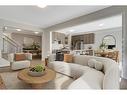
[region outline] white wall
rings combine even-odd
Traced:
[[[0,31],[0,50],[4,49],[3,48],[3,42],[2,35],[2,31]]]
[[[50,38],[51,40],[51,35],[50,37],[51,33],[47,31],[44,31],[42,35],[42,60],[44,60],[47,56],[47,54],[48,56],[51,51],[51,42]]]
[[[107,35],[113,35],[116,39],[116,47],[120,52],[119,51],[120,55],[120,59],[122,62],[122,27],[120,28],[112,29],[99,31],[96,33],[95,34],[95,41],[94,48],[98,48],[99,47],[101,42],[102,42],[103,37]]]
[[[127,79],[127,9],[124,13],[123,11],[123,15],[122,18],[123,16],[122,20],[123,24],[122,22],[123,26],[122,25],[123,32],[123,59],[122,68],[123,66],[122,71],[122,77],[125,79]]]
[[[116,39],[116,48],[118,48],[120,50],[122,47],[122,28],[114,28],[116,29],[112,29],[97,31],[95,31],[95,41],[94,48],[98,48],[99,47],[101,42],[102,42],[103,37],[107,35],[113,35]]]
[[[14,42],[16,42],[21,45],[25,44],[24,43],[24,37],[28,38],[32,38],[34,42],[38,43],[40,46],[41,48],[42,41],[41,43],[42,39],[41,41],[41,36],[34,35],[26,34],[16,33],[12,33],[11,36],[12,39],[16,41]]]

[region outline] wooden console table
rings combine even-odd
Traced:
[[[32,53],[32,54],[36,53],[37,55],[41,54],[41,50],[23,50],[24,53]]]
[[[105,51],[95,51],[95,56],[97,56],[109,58],[115,60],[117,62],[119,62],[119,51],[113,50],[108,50],[110,51],[107,50]]]

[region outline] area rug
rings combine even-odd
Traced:
[[[18,79],[17,76],[18,71],[11,71],[9,72],[4,72],[0,73],[0,75],[1,75],[7,89],[31,89],[31,86],[30,85],[23,82]],[[67,76],[63,75],[59,73],[56,73],[56,78],[53,80],[45,84],[42,88],[43,89],[67,89],[70,84],[74,81],[73,79]]]

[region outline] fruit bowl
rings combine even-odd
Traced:
[[[29,69],[28,74],[33,77],[39,77],[45,74],[46,72],[45,73],[45,68],[42,66],[36,66],[34,67]]]

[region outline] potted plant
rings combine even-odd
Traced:
[[[38,77],[44,75],[45,73],[45,67],[42,65],[37,65],[34,67],[29,69],[29,70],[28,74],[34,77]]]
[[[30,46],[35,50],[36,50],[40,48],[39,44],[35,42],[32,42],[34,43]]]
[[[106,43],[102,42],[99,47],[100,49],[104,51],[107,47]]]

